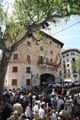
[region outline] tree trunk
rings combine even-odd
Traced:
[[[5,55],[7,54],[4,53],[1,61],[0,62],[0,102],[2,99],[3,94],[4,84],[5,77],[7,70],[7,68],[9,61],[10,58]]]

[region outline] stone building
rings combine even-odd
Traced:
[[[61,64],[60,77],[62,80],[76,81],[79,81],[80,79],[80,73],[78,69],[77,70],[75,66],[74,68],[74,66],[76,62],[76,59],[77,61],[80,57],[80,50],[76,49],[66,49],[68,50],[64,50],[61,55]]]
[[[49,83],[53,81],[57,81],[59,80],[58,69],[60,62],[61,48],[63,47],[63,43],[56,39],[46,33],[42,32],[41,31],[39,35],[35,35],[38,40],[36,41],[34,37],[34,39],[30,37],[31,38],[26,38],[26,41],[18,47],[16,51],[14,52],[12,56],[9,64],[8,67],[5,80],[5,86],[9,86],[11,88],[16,88],[25,87],[27,86],[28,88],[34,86],[36,86]]]

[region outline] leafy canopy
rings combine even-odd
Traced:
[[[45,28],[49,26],[48,22],[54,22],[55,24],[56,20],[56,19],[63,18],[67,18],[68,16],[75,15],[80,15],[80,0],[76,1],[77,0],[15,0],[15,1],[13,5],[13,11],[11,16],[7,16],[7,10],[5,15],[4,10],[4,8],[3,10],[1,4],[0,7],[0,24],[2,20],[3,21],[4,21],[4,17],[2,16],[5,16],[6,28],[5,33],[3,35],[3,39],[5,40],[0,42],[0,43],[2,47],[5,46],[4,48],[8,46],[6,45],[7,41],[10,41],[12,43],[11,45],[15,43],[15,42],[19,40],[18,38],[20,37],[18,37],[22,32],[24,30],[30,38],[31,35],[32,37],[32,33],[36,31],[38,31],[42,28]],[[8,48],[10,47],[9,45]]]
[[[80,69],[80,57],[76,62],[76,67],[79,71]]]

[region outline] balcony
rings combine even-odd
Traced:
[[[57,66],[53,63],[48,61],[41,60],[37,60],[39,61],[36,63],[43,65],[45,64],[51,66],[52,67],[53,66]]]
[[[37,63],[40,64],[44,64],[44,60],[38,60]]]

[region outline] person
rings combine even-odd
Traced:
[[[37,101],[35,101],[35,105],[34,105],[32,110],[33,112],[34,117],[36,120],[39,116],[39,102]]]
[[[1,101],[0,106],[0,111],[2,111],[5,105],[4,101]]]
[[[74,120],[80,120],[80,117],[78,116],[76,116]]]
[[[12,106],[8,103],[6,101],[4,108],[2,110],[2,120],[7,120],[7,118],[11,116],[12,112]]]
[[[33,120],[28,117],[26,117],[26,116],[23,112],[20,116],[21,120]]]
[[[8,118],[6,119],[9,120],[20,120],[22,119],[18,116],[18,112],[19,111],[15,110],[12,115]]]
[[[15,103],[13,106],[13,111],[17,110],[19,115],[22,113],[23,113],[23,108],[21,104],[19,103]]]
[[[58,116],[57,120],[65,120],[62,116]]]
[[[64,105],[64,99],[63,101],[62,96],[58,96],[57,101],[57,108],[58,112],[59,112],[61,108],[60,108],[63,103]]]
[[[70,112],[64,109],[64,104],[61,105],[61,111],[60,109],[59,116],[60,116],[64,118],[63,120],[72,120]]]
[[[28,101],[27,100],[26,105],[25,114],[27,118],[28,116],[31,120],[32,116],[32,111]]]
[[[50,117],[50,120],[57,120],[56,112],[55,109],[52,109]]]
[[[39,110],[39,118],[45,119],[46,114],[45,113],[45,102],[42,102]]]
[[[0,111],[0,120],[2,120],[2,111]]]
[[[50,101],[52,105],[53,109],[56,105],[56,98],[55,97],[57,96],[53,95],[52,95],[50,99]]]

